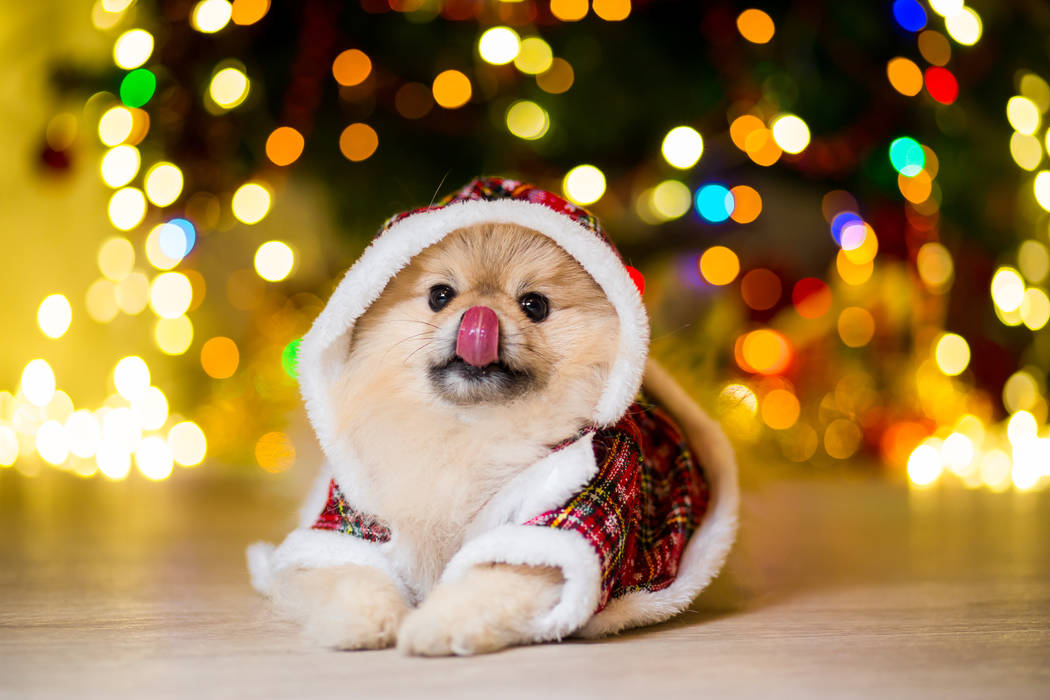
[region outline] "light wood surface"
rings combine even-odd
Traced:
[[[305,646],[292,626],[271,617],[248,584],[242,548],[253,539],[279,539],[291,521],[298,489],[289,478],[217,479],[199,471],[165,483],[84,481],[51,472],[31,480],[5,469],[0,472],[0,697],[110,698],[408,698],[601,697],[606,698],[827,697],[1050,698],[1050,494],[994,494],[946,488],[923,492],[875,479],[778,477],[745,489],[742,536],[726,571],[687,613],[667,623],[602,641],[540,645],[469,659],[412,659],[392,651],[339,653]]]

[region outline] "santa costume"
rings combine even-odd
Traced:
[[[550,449],[546,455],[507,483],[470,523],[461,548],[447,564],[440,581],[454,581],[473,565],[497,562],[558,567],[565,579],[557,605],[534,622],[535,639],[556,639],[575,634],[592,637],[662,620],[684,610],[720,569],[735,538],[738,496],[734,455],[723,433],[661,368],[650,363],[646,376],[647,397],[639,394],[648,354],[649,326],[641,295],[640,277],[624,263],[594,216],[549,192],[509,179],[487,178],[475,180],[436,205],[399,214],[387,221],[360,259],[348,271],[301,344],[298,363],[300,385],[309,416],[327,460],[296,529],[277,547],[259,542],[248,550],[253,586],[268,593],[273,576],[286,567],[310,568],[350,564],[368,565],[387,573],[411,604],[427,593],[409,578],[396,533],[368,505],[367,483],[352,446],[337,438],[334,410],[327,392],[345,361],[355,322],[378,297],[392,277],[416,255],[455,230],[481,223],[513,223],[546,235],[580,263],[605,293],[619,315],[618,355],[589,424]]]

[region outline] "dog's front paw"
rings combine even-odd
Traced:
[[[558,570],[547,567],[531,567],[497,565],[473,568],[459,581],[440,585],[434,589],[421,606],[406,617],[398,633],[398,650],[405,654],[429,656],[468,655],[492,652],[513,645],[537,641],[531,627],[536,617],[554,606],[560,594],[562,578]]]
[[[408,609],[401,595],[387,576],[369,567],[350,565],[288,572],[276,587],[274,599],[278,609],[299,621],[307,637],[316,644],[346,650],[377,649],[389,647],[395,643],[398,629]]]

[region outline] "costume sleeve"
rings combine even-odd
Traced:
[[[253,586],[262,593],[269,594],[274,575],[287,568],[316,568],[349,564],[359,564],[379,569],[388,575],[408,598],[409,591],[391,564],[387,551],[391,536],[390,529],[378,519],[356,510],[347,501],[334,479],[324,469],[304,507],[299,527],[291,532],[279,546],[261,542],[250,545],[247,554]]]

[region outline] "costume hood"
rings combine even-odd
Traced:
[[[398,214],[388,220],[356,263],[349,269],[300,346],[298,361],[300,385],[307,411],[326,456],[338,468],[356,464],[356,458],[344,441],[337,440],[334,411],[327,393],[346,360],[355,323],[383,291],[389,281],[417,255],[455,230],[481,223],[509,223],[532,229],[550,238],[580,263],[606,294],[618,314],[620,327],[618,355],[591,419],[596,428],[614,424],[630,406],[639,389],[649,344],[649,323],[635,279],[642,279],[633,268],[627,268],[594,215],[554,194],[514,180],[499,178],[478,178],[435,205]]]

